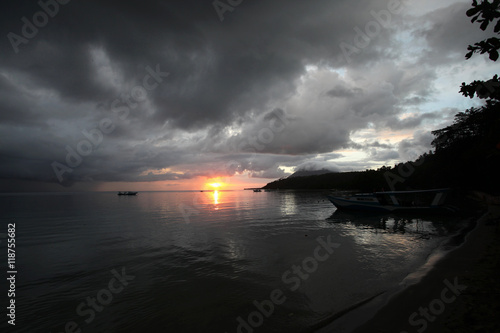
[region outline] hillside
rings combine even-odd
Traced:
[[[369,170],[370,171],[358,172],[336,173],[328,173],[319,175],[290,177],[272,182],[263,187],[265,189],[328,189],[349,190],[358,189],[356,190],[366,191],[381,190],[383,187],[388,188],[384,181],[383,172],[379,171]]]

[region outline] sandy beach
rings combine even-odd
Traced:
[[[375,315],[375,316],[353,331],[357,333],[370,332],[471,332],[498,332],[500,328],[500,319],[498,315],[500,308],[500,287],[497,282],[500,271],[500,229],[494,220],[478,219],[476,226],[466,237],[465,242],[459,247],[447,253],[445,257],[438,261],[429,273],[418,282],[393,296]]]

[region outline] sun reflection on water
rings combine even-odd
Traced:
[[[219,201],[219,192],[216,190],[213,191],[214,205],[218,205]],[[218,207],[215,208],[218,209]]]

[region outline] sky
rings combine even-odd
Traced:
[[[30,1],[5,0],[0,3],[0,192],[35,191],[194,190],[207,188],[209,183],[220,182],[227,189],[258,187],[299,170],[328,169],[334,171],[364,170],[411,160],[431,149],[432,131],[450,125],[455,114],[480,103],[458,94],[461,83],[491,78],[495,70],[491,61],[481,54],[465,60],[468,45],[489,37],[493,33],[481,31],[465,14],[472,1],[388,0],[252,0],[152,0],[132,1],[52,0]]]

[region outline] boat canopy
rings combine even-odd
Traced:
[[[452,190],[449,188],[443,188],[441,189],[422,190],[402,191],[390,191],[376,192],[372,193],[377,195],[381,194],[411,194],[420,193],[439,192],[444,192]],[[369,195],[371,194],[367,194],[365,195]],[[361,194],[364,195],[366,194]]]

